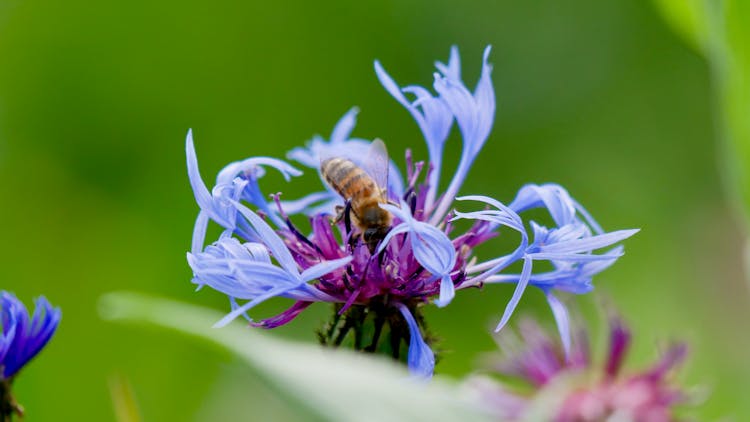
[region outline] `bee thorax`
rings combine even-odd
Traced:
[[[363,209],[362,213],[359,217],[362,225],[367,226],[390,226],[391,222],[391,216],[389,212],[379,207],[377,203]]]

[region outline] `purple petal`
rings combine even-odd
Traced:
[[[683,343],[679,343],[670,347],[657,365],[657,366],[649,371],[648,376],[654,379],[659,379],[665,376],[668,371],[682,362],[687,355],[688,349],[687,345]]]
[[[605,371],[607,375],[613,378],[616,377],[621,367],[630,344],[631,336],[630,332],[624,324],[619,318],[614,317],[610,321],[610,346],[608,358],[606,364]]]
[[[303,311],[314,302],[296,301],[293,306],[281,313],[273,317],[262,320],[256,323],[251,321],[252,326],[268,329],[276,328],[286,324],[298,316]]]

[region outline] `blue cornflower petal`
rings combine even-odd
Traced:
[[[287,158],[294,160],[310,168],[319,168],[321,155],[325,155],[326,150],[332,146],[345,144],[349,142],[359,143],[367,142],[362,139],[350,139],[349,137],[356,124],[356,117],[359,111],[358,107],[353,107],[343,115],[335,125],[328,143],[321,137],[316,135],[307,143],[306,147],[298,147],[293,149],[287,154]]]
[[[213,209],[213,198],[207,188],[200,174],[198,166],[197,157],[195,152],[193,139],[192,129],[188,131],[186,142],[186,148],[187,166],[189,179],[196,201],[201,209]]]
[[[491,217],[485,220],[488,221],[496,221],[503,225],[513,228],[515,230],[521,232],[524,236],[526,233],[523,222],[517,212],[510,207],[491,197],[480,195],[468,195],[455,198],[460,201],[476,201],[483,202],[498,209],[496,210],[488,210],[478,211],[474,213],[456,213],[456,216],[460,214],[468,217],[471,214],[483,215],[485,214]]]
[[[604,233],[602,229],[589,213],[576,201],[569,194],[566,189],[559,185],[550,183],[541,185],[529,184],[522,187],[517,194],[516,197],[509,206],[518,213],[520,213],[530,209],[543,207],[547,209],[556,225],[556,226],[561,227],[568,224],[580,222],[577,213],[584,217],[584,221],[598,234]]]
[[[532,274],[530,278],[530,284],[545,289],[551,288],[576,294],[581,294],[590,292],[593,288],[591,281],[593,276],[608,268],[615,263],[618,257],[622,256],[624,247],[618,246],[600,256],[602,260],[591,261],[580,263],[574,265],[568,262],[555,261],[553,265],[557,266],[554,270],[542,273]],[[520,278],[520,274],[498,274],[489,277],[484,280],[487,283],[496,283],[517,282]]]
[[[194,273],[194,283],[205,284],[233,298],[250,300],[240,307],[233,302],[233,310],[214,326],[220,327],[225,325],[263,301],[276,296],[290,297],[296,300],[317,301],[334,301],[336,300],[306,283],[337,269],[351,262],[351,257],[322,262],[305,270],[300,274],[295,263],[292,269],[277,266],[272,263],[268,251],[276,257],[277,252],[267,243],[263,244],[250,242],[243,244],[233,237],[224,237],[198,254],[188,254],[188,261]],[[259,232],[268,235],[265,228],[256,221],[252,221],[255,227],[259,227]],[[261,234],[264,241],[275,243],[275,240]],[[274,233],[271,237],[278,236]]]
[[[474,277],[475,282],[480,282],[494,274],[506,268],[511,264],[523,258],[526,252],[528,245],[528,235],[524,226],[523,222],[518,214],[511,209],[495,199],[489,197],[478,195],[458,197],[457,200],[464,201],[468,200],[481,202],[497,208],[497,210],[485,210],[467,213],[461,212],[455,212],[454,219],[470,219],[487,221],[497,226],[506,226],[520,233],[521,238],[518,246],[515,251],[510,254],[496,258],[474,266],[470,267],[474,273],[482,271],[482,273]]]
[[[524,259],[523,269],[515,290],[511,299],[506,306],[506,307],[501,320],[494,331],[499,332],[507,323],[518,304],[529,282],[532,268],[532,259],[527,256]]]
[[[254,212],[238,202],[234,202],[234,205],[237,209],[247,220],[262,240],[262,243],[266,245],[271,252],[272,255],[287,272],[299,274],[296,263],[290,252],[284,242],[268,224]]]
[[[30,321],[28,312],[24,305],[14,296],[7,292],[1,292],[0,297],[0,303],[2,314],[2,325],[3,335],[0,344],[0,367],[2,367],[2,379],[12,378],[26,364],[41,351],[54,334],[61,319],[61,312],[59,308],[54,308],[43,296],[35,299],[35,309]]]
[[[407,204],[402,201],[400,208],[391,204],[380,204],[381,208],[385,209],[400,219],[402,223],[393,228],[380,244],[379,251],[384,250],[391,238],[397,234],[408,233],[411,247],[415,258],[428,272],[441,279],[440,297],[434,302],[440,307],[446,306],[453,298],[455,294],[454,287],[450,274],[456,263],[456,254],[454,246],[446,234],[434,226],[414,219]]]
[[[198,215],[194,224],[191,247],[191,252],[196,253],[202,249],[205,242],[205,237],[207,230],[208,224],[210,220],[208,213],[200,211]]]
[[[334,144],[343,143],[348,140],[356,124],[356,117],[359,111],[358,107],[352,107],[337,123],[334,127],[330,136],[330,142]],[[320,163],[314,163],[312,164],[316,165]]]
[[[399,303],[395,304],[405,319],[409,328],[410,336],[407,361],[410,371],[419,378],[431,378],[434,371],[435,362],[434,353],[423,339],[418,325],[411,313],[406,305]]]
[[[309,194],[296,200],[281,201],[281,208],[289,215],[299,214],[303,213],[309,215],[315,215],[322,212],[333,215],[335,212],[335,206],[341,201],[340,196],[334,192],[326,191],[322,191]]]
[[[253,157],[240,161],[231,163],[224,167],[217,175],[214,197],[219,198],[225,203],[229,200],[237,200],[241,199],[256,206],[262,211],[279,227],[285,226],[283,220],[278,216],[276,208],[268,200],[261,190],[257,181],[265,175],[264,165],[273,168],[280,172],[286,181],[290,180],[292,176],[299,176],[303,173],[282,160],[268,157]],[[234,189],[239,189],[236,193],[232,193]]]
[[[200,251],[203,246],[208,220],[213,220],[224,228],[226,232],[235,233],[247,240],[257,240],[257,234],[242,222],[237,222],[237,211],[232,202],[244,199],[263,209],[278,226],[284,224],[268,205],[257,184],[257,178],[263,175],[264,171],[259,165],[270,166],[280,171],[285,178],[302,173],[282,161],[263,157],[232,163],[219,173],[217,177],[218,184],[209,192],[200,174],[191,130],[186,138],[186,152],[188,175],[196,200],[201,210],[195,221],[191,251],[195,253]],[[245,177],[234,177],[239,174]]]
[[[451,48],[449,60],[447,65],[440,62],[435,62],[435,65],[442,74],[447,77],[456,80],[461,80],[461,74],[460,59],[458,47],[454,45]]]
[[[388,245],[391,239],[397,235],[408,233],[411,229],[408,224],[400,224],[390,229],[390,230],[380,243],[378,249],[378,253],[381,253]]]
[[[557,299],[554,295],[549,292],[545,292],[546,294],[547,301],[553,313],[561,338],[566,358],[570,356],[571,346],[571,336],[568,312],[564,304]]]
[[[279,296],[284,293],[293,288],[288,286],[278,286],[254,298],[243,305],[237,307],[213,325],[213,328],[220,328],[225,326],[238,317],[244,314],[255,306],[273,297]]]
[[[0,303],[2,314],[2,335],[0,338],[0,362],[2,362],[8,352],[15,337],[16,327],[17,322],[16,319],[16,312],[11,309],[14,306],[16,306],[14,302],[8,303],[3,296]]]
[[[342,258],[328,261],[324,261],[318,264],[303,271],[300,276],[302,280],[306,282],[314,280],[337,269],[342,267],[352,261],[352,257],[346,257]]]
[[[462,138],[462,152],[458,167],[448,187],[430,220],[431,224],[438,224],[443,218],[460,188],[472,164],[488,137],[494,121],[495,105],[495,96],[491,78],[492,67],[487,61],[492,47],[488,46],[484,52],[481,76],[473,95],[466,87],[460,79],[454,79],[451,71],[443,75],[435,74],[434,87],[453,114],[460,130]]]
[[[619,242],[637,233],[640,229],[631,229],[629,230],[622,230],[599,235],[571,240],[563,241],[559,243],[540,245],[539,249],[541,253],[574,254],[588,252],[606,247]]]
[[[511,299],[496,330],[502,329],[512,314],[528,284],[532,284],[544,290],[556,320],[568,353],[570,336],[565,308],[550,292],[555,289],[581,294],[592,290],[591,277],[611,265],[622,253],[623,249],[619,246],[599,255],[592,254],[596,250],[611,246],[635,234],[639,230],[623,230],[592,235],[592,228],[579,220],[577,214],[580,208],[564,189],[556,185],[528,185],[523,187],[512,204],[507,207],[495,199],[479,196],[459,198],[479,201],[497,208],[467,213],[457,212],[455,218],[466,218],[491,222],[494,228],[504,226],[513,228],[522,234],[522,239],[516,252],[468,267],[469,274],[479,274],[469,278],[463,285],[477,285],[484,282],[516,282],[517,286]],[[544,206],[559,226],[552,229],[530,222],[535,238],[529,245],[525,229],[517,212]],[[540,274],[532,274],[534,260],[548,260],[555,270]],[[496,274],[522,258],[524,263],[521,275]]]
[[[230,184],[235,177],[240,176],[247,179],[260,179],[265,173],[263,166],[267,166],[278,170],[282,175],[286,181],[290,181],[291,177],[295,176],[299,176],[303,174],[301,171],[281,160],[269,157],[252,157],[244,160],[231,163],[227,165],[217,174],[216,183],[218,185],[225,183]]]
[[[474,93],[470,92],[460,79],[455,79],[449,75],[435,75],[434,87],[454,115],[462,135],[464,152],[467,160],[472,162],[482,147],[490,132],[494,120],[495,104],[495,98],[490,75],[492,68],[487,61],[491,49],[489,45],[485,50],[483,57],[483,64],[480,78]]]
[[[439,183],[442,161],[443,149],[453,122],[453,115],[444,101],[434,96],[425,88],[418,86],[409,86],[401,89],[383,68],[377,59],[374,63],[376,75],[384,87],[414,118],[427,143],[429,159],[432,169],[430,176],[426,207],[431,208],[434,201]],[[409,102],[403,92],[414,94],[417,99],[413,102]],[[458,59],[451,56],[451,64]],[[455,66],[461,66],[456,61]]]

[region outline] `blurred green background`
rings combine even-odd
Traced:
[[[668,26],[657,7],[646,1],[420,2],[150,2],[40,1],[0,0],[0,219],[3,223],[0,281],[27,303],[41,293],[63,308],[63,323],[49,347],[23,372],[16,385],[17,398],[28,408],[28,420],[114,420],[108,382],[116,375],[130,381],[145,420],[226,420],[231,416],[292,418],[284,406],[230,356],[170,334],[105,323],[98,318],[97,299],[104,292],[120,289],[140,290],[227,310],[226,298],[212,291],[194,292],[185,258],[197,210],[185,171],[184,136],[192,126],[203,176],[209,181],[225,163],[253,155],[281,156],[316,133],[327,136],[337,119],[354,104],[362,109],[354,136],[385,139],[396,162],[403,163],[401,150],[411,146],[420,158],[427,154],[412,118],[379,86],[371,65],[376,57],[399,83],[431,85],[434,59],[446,60],[451,44],[461,47],[465,80],[472,87],[479,73],[482,48],[491,43],[498,108],[494,130],[462,190],[509,201],[523,183],[560,182],[609,229],[642,228],[626,245],[627,256],[595,280],[598,290],[612,300],[636,331],[631,367],[640,367],[653,360],[660,344],[673,339],[690,340],[692,354],[679,380],[711,393],[696,415],[702,420],[750,418],[747,321],[750,317],[748,287],[742,274],[742,230],[730,211],[720,178],[720,123],[706,57]],[[429,325],[443,338],[439,373],[460,377],[472,368],[479,353],[495,349],[489,333],[513,291],[511,286],[488,286],[482,291],[462,292],[447,309],[428,308]],[[315,341],[312,331],[328,317],[329,308],[317,304],[275,335]],[[266,192],[283,191],[287,198],[299,197],[318,183],[309,175],[288,185],[276,175],[264,180]],[[529,291],[518,309],[551,320],[540,293]],[[256,310],[263,317],[289,304],[282,300]],[[592,298],[566,298],[590,312]],[[459,150],[455,133],[449,151]]]

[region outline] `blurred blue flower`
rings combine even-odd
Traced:
[[[383,87],[413,116],[427,143],[428,162],[414,162],[408,150],[405,179],[392,161],[387,160],[387,182],[382,183],[388,202],[379,204],[393,218],[388,232],[374,248],[362,239],[362,230],[346,218],[332,221],[338,209],[346,209],[347,201],[322,179],[322,189],[293,201],[265,197],[258,186],[264,167],[277,169],[288,180],[302,173],[283,161],[267,157],[251,158],[231,164],[219,173],[215,187],[210,191],[201,179],[191,132],[186,143],[189,179],[201,210],[195,224],[193,244],[187,259],[194,273],[193,284],[206,285],[228,295],[232,310],[218,325],[242,315],[254,325],[270,328],[289,322],[313,302],[333,302],[345,320],[334,343],[338,344],[349,329],[357,330],[363,321],[352,321],[351,309],[362,307],[369,310],[356,315],[377,314],[373,344],[366,347],[355,342],[355,348],[375,350],[383,323],[391,326],[391,347],[394,357],[398,357],[398,342],[409,339],[409,366],[416,374],[431,374],[435,359],[424,338],[420,306],[431,299],[440,308],[449,304],[458,290],[493,283],[516,283],[516,289],[503,314],[498,330],[507,322],[529,284],[545,293],[568,351],[569,340],[567,311],[553,292],[562,291],[580,294],[592,290],[591,277],[614,263],[622,254],[622,248],[614,245],[637,232],[633,229],[606,233],[562,187],[553,184],[524,186],[509,206],[486,196],[470,196],[457,199],[481,203],[481,210],[460,213],[452,209],[458,193],[491,130],[495,111],[495,95],[491,80],[490,47],[484,51],[480,78],[473,92],[462,81],[458,49],[453,47],[447,64],[437,63],[433,92],[421,86],[400,87],[376,60],[374,70]],[[328,140],[316,135],[306,146],[291,150],[286,157],[320,174],[320,164],[325,158],[342,157],[370,173],[369,141],[351,137],[359,109],[353,108],[337,122]],[[444,147],[454,120],[461,135],[462,146],[460,160],[444,192],[440,193]],[[517,232],[520,241],[512,252],[481,260],[474,256],[474,247],[506,231]],[[245,312],[263,301],[278,296],[295,300],[294,304],[282,314],[255,323]],[[533,208],[547,209],[552,224],[547,226],[520,218],[522,213]],[[218,240],[204,247],[209,219],[225,228]],[[461,219],[474,221],[467,231],[455,235],[454,221]],[[309,217],[310,230],[300,229],[292,220],[298,213]],[[517,275],[506,270],[516,262],[523,267]],[[547,261],[546,271],[535,271],[537,261]]]
[[[20,370],[25,365],[41,351],[54,334],[61,319],[61,312],[59,308],[55,308],[42,296],[35,300],[35,310],[31,317],[22,302],[10,293],[3,291],[0,295],[0,305],[2,312],[2,337],[0,337],[0,366],[2,366],[2,380],[11,380]]]

